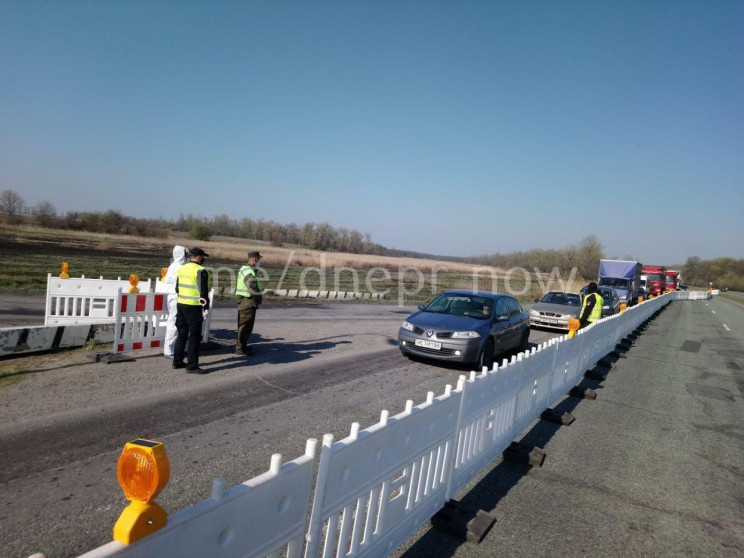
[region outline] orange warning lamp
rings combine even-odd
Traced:
[[[568,322],[569,333],[568,334],[569,339],[573,338],[576,332],[579,328],[580,324],[579,320],[575,318],[571,318]]]
[[[627,305],[625,303],[621,303],[620,306],[620,312],[622,313],[627,309]]]
[[[114,527],[114,540],[127,544],[134,542],[164,527],[167,522],[167,514],[161,506],[153,501],[167,484],[170,476],[170,466],[164,445],[160,442],[141,439],[136,439],[126,444],[118,461],[117,468],[117,475],[120,486],[125,495],[131,502],[123,511]]]
[[[140,291],[138,287],[137,286],[139,282],[139,276],[136,274],[131,274],[129,277],[129,281],[131,286],[128,292],[131,294],[139,293]]]
[[[167,276],[168,268],[166,267],[162,267],[161,270],[161,281],[165,280],[166,274]]]
[[[69,267],[67,262],[62,262],[61,267],[61,272],[59,277],[62,278],[69,278],[69,276],[68,271]]]

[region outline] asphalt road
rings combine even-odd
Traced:
[[[431,529],[423,529],[395,555],[410,558],[437,556],[475,557],[512,556],[744,556],[744,322],[744,307],[718,297],[711,301],[675,302],[662,312],[602,383],[586,380],[582,384],[598,390],[596,401],[566,398],[557,408],[573,413],[577,420],[566,428],[538,421],[525,434],[522,441],[544,448],[548,456],[542,468],[527,469],[497,460],[457,496],[461,500],[493,514],[498,522],[480,545],[467,544]]]
[[[22,359],[27,370],[20,382],[0,388],[0,555],[17,557],[43,551],[47,557],[74,556],[110,540],[112,526],[126,503],[117,485],[114,468],[124,442],[137,436],[164,440],[171,463],[171,481],[158,500],[170,514],[209,496],[213,477],[225,478],[229,487],[267,470],[271,454],[280,453],[289,460],[303,453],[306,439],[330,432],[342,437],[356,420],[363,427],[378,421],[380,411],[401,412],[408,398],[419,404],[429,391],[440,393],[468,369],[409,361],[401,357],[394,343],[398,325],[411,309],[377,305],[329,304],[263,307],[257,322],[257,357],[247,362],[233,356],[235,308],[217,308],[212,326],[222,347],[203,356],[208,376],[193,376],[169,369],[169,361],[157,355],[139,357],[133,362],[106,365],[90,361],[85,354]],[[674,303],[663,312],[603,383],[584,380],[600,392],[597,401],[564,400],[559,407],[576,415],[576,423],[563,428],[537,422],[525,433],[524,441],[544,448],[548,455],[544,467],[530,470],[496,461],[460,494],[458,498],[493,513],[499,521],[480,546],[467,543],[425,528],[395,554],[399,556],[670,555],[736,556],[744,553],[743,425],[744,307],[719,298],[711,301]],[[545,340],[553,334],[533,331],[531,341]]]
[[[419,404],[430,390],[438,394],[470,368],[411,361],[399,355],[396,338],[399,324],[414,309],[372,304],[268,304],[260,310],[254,335],[256,356],[248,360],[234,356],[236,311],[234,305],[224,303],[215,309],[211,327],[220,348],[203,353],[201,365],[211,372],[202,377],[170,369],[171,362],[154,352],[142,353],[135,361],[112,364],[95,363],[83,352],[14,359],[3,364],[18,367],[20,382],[0,388],[0,556],[23,556],[42,551],[47,557],[74,556],[109,541],[113,524],[126,503],[116,483],[115,465],[124,443],[139,436],[165,442],[172,468],[171,481],[158,500],[171,514],[209,496],[213,478],[224,477],[230,487],[267,470],[272,453],[281,453],[288,460],[303,454],[307,437],[321,438],[326,433],[344,436],[355,420],[366,426],[377,421],[383,408],[394,414],[403,410],[408,398]],[[0,308],[12,320],[13,308],[36,306],[43,316],[43,304],[19,298]],[[533,341],[547,340],[554,333],[533,331]]]

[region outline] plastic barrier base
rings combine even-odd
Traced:
[[[90,358],[96,362],[103,362],[108,364],[118,362],[125,362],[134,361],[135,359],[127,354],[117,353],[97,353],[93,355],[90,355]]]
[[[566,426],[571,424],[574,422],[575,418],[571,413],[565,412],[562,413],[553,409],[548,408],[541,414],[540,419]]]
[[[513,442],[503,453],[504,460],[514,463],[521,464],[525,464],[531,466],[542,467],[546,456],[545,452],[540,448],[530,446],[517,442]]]
[[[595,400],[597,396],[596,392],[591,389],[586,389],[576,386],[569,391],[569,396],[577,398],[584,399]]]
[[[461,539],[478,544],[482,541],[496,522],[496,518],[492,515],[485,511],[455,500],[451,499],[431,519],[432,526],[438,530],[451,534]]]
[[[584,376],[588,379],[599,381],[603,381],[607,379],[607,369],[600,367],[596,367],[592,369],[585,372]]]

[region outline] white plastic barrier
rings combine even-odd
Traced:
[[[708,300],[712,298],[712,292],[708,291],[678,291],[674,294],[676,295],[675,300]]]
[[[131,294],[123,292],[119,289],[114,319],[115,325],[113,354],[163,347],[169,311],[168,302],[168,297],[175,295],[162,292]],[[202,343],[208,342],[211,323],[211,311],[207,311],[202,328]],[[213,304],[214,292],[210,288],[209,297],[211,310]]]
[[[128,280],[122,280],[93,279],[84,277],[63,279],[48,274],[45,316],[45,325],[62,325],[104,323],[114,323],[116,303],[119,289],[128,291],[131,286]],[[151,279],[138,284],[141,293],[150,293]]]
[[[282,465],[279,453],[272,456],[270,470],[225,492],[223,480],[215,480],[211,498],[168,518],[167,526],[148,537],[130,545],[112,542],[83,555],[84,558],[99,558],[113,556],[132,558],[173,557],[233,557],[255,558],[284,553],[289,558],[301,558],[307,524],[307,516],[314,477],[314,464],[316,440],[312,439],[307,442],[305,455]]]
[[[462,392],[448,388],[444,394],[436,398],[430,392],[426,402],[416,407],[409,401],[404,412],[389,419],[387,411],[383,411],[380,422],[359,433],[359,423],[354,423],[350,436],[334,444],[332,434],[324,437],[317,484],[311,517],[306,556],[318,556],[322,547],[322,556],[343,556],[348,554],[354,556],[386,556],[403,542],[447,502],[447,482],[451,467]]]
[[[379,422],[362,431],[355,422],[348,437],[334,444],[332,434],[325,435],[306,540],[305,558],[345,556],[366,557],[385,556],[398,547],[499,454],[548,407],[578,383],[584,372],[615,347],[616,343],[672,300],[689,300],[686,293],[673,293],[650,300],[579,331],[573,339],[563,336],[517,356],[490,371],[460,377],[456,391],[449,386],[439,398],[429,392],[426,402],[414,407],[410,400],[405,411],[391,418],[383,411]],[[232,506],[233,499],[204,502],[170,517],[168,527],[129,547],[113,542],[87,554],[85,558],[116,556],[233,557],[267,555],[288,544],[287,556],[298,556],[301,544],[297,528],[306,519],[299,510],[308,508],[310,479],[291,489],[282,477],[262,475],[241,485],[262,484],[266,495],[256,507],[249,491],[245,495],[245,507]],[[293,517],[292,527],[272,514],[296,503],[301,517]],[[255,528],[240,521],[249,509],[255,510]]]

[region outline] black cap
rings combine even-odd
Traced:
[[[262,255],[257,251],[253,251],[248,253],[248,258],[262,258]]]
[[[196,247],[189,249],[189,255],[192,257],[200,256],[209,257],[209,255],[200,248]]]
[[[587,287],[588,292],[597,292],[598,287],[597,283],[594,282],[590,282]]]

